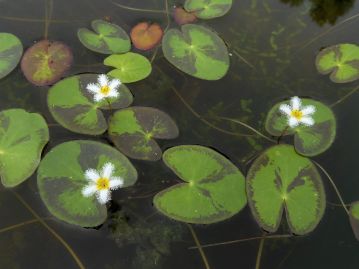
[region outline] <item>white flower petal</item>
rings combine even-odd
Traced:
[[[291,102],[292,110],[299,110],[301,106],[301,99],[298,97],[296,96],[291,98]]]
[[[121,81],[118,79],[115,79],[111,80],[109,84],[109,88],[112,90],[115,89],[115,90],[121,85]]]
[[[295,117],[290,117],[288,120],[288,125],[293,128],[294,127],[298,126],[299,122]]]
[[[306,107],[302,108],[301,112],[302,112],[304,116],[310,115],[316,112],[316,110],[315,106],[311,105],[307,105],[309,106],[304,106]]]
[[[108,190],[102,190],[97,192],[97,198],[100,204],[106,204],[111,198],[111,192]]]
[[[114,98],[119,96],[119,92],[115,89],[111,89],[107,95],[107,97],[113,97]]]
[[[101,87],[107,86],[109,82],[108,79],[107,75],[103,74],[102,74],[100,75],[99,75],[98,79],[98,83],[99,83]]]
[[[89,92],[93,93],[97,93],[100,92],[100,87],[97,85],[93,83],[91,83],[87,85],[86,88]]]
[[[306,116],[307,117],[302,117],[300,121],[300,123],[302,123],[307,126],[311,126],[314,125],[314,121],[312,117]]]
[[[110,179],[115,168],[113,164],[109,162],[108,162],[104,164],[102,171],[102,177]]]
[[[120,177],[112,177],[110,180],[110,189],[113,190],[117,189],[123,186],[124,182],[124,180]]]
[[[292,110],[290,106],[286,104],[281,104],[283,105],[280,105],[279,109],[283,114],[287,115],[291,115]]]
[[[94,184],[90,184],[86,186],[82,189],[82,192],[83,196],[88,197],[89,197],[96,193],[97,189],[96,185]]]
[[[100,179],[100,176],[98,172],[96,171],[98,170],[92,169],[87,169],[85,172],[85,178],[88,180],[96,182],[99,177]]]
[[[101,101],[102,99],[106,98],[103,94],[99,93],[98,93],[94,95],[94,101],[97,102]]]

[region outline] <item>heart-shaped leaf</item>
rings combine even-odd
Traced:
[[[11,109],[0,112],[0,172],[2,184],[6,187],[15,187],[24,181],[33,174],[40,162],[42,150],[49,140],[49,134],[47,125],[42,116],[36,113],[29,113],[21,109]]]
[[[23,52],[23,47],[21,42],[17,37],[12,34],[8,33],[0,33],[0,79],[6,76],[7,75],[16,67],[20,60]]]
[[[34,45],[28,49],[25,52],[21,62],[21,69],[28,81],[35,85],[39,86],[43,86],[50,85],[58,81],[68,70],[71,66],[73,60],[73,56],[71,51],[69,47],[62,42],[54,41],[43,40],[38,42]]]
[[[176,138],[179,132],[176,123],[165,113],[157,109],[148,107],[130,107],[132,108],[123,109],[118,111],[110,118],[108,131],[112,140],[118,149],[130,158],[153,161],[156,161],[160,159],[162,155],[162,151],[154,139],[154,138],[163,139],[169,139]]]
[[[336,134],[336,120],[333,111],[327,106],[320,102],[309,99],[301,99],[303,106],[315,106],[315,111],[312,117],[314,121],[314,125],[311,126],[301,125],[291,128],[288,124],[287,116],[282,113],[279,108],[283,104],[287,104],[288,101],[281,102],[275,105],[269,112],[266,119],[265,128],[272,135],[277,136],[294,134],[294,144],[297,152],[305,156],[315,156],[322,153],[328,149],[334,141]]]
[[[196,12],[196,16],[199,18],[204,19],[210,19],[223,16],[224,15],[231,9],[232,5],[232,0],[186,0],[184,7],[189,12]]]
[[[100,225],[106,220],[107,214],[106,205],[101,204],[97,201],[96,196],[86,197],[81,192],[89,183],[85,176],[85,172],[89,169],[101,170],[106,163],[111,163],[114,168],[111,176],[121,177],[123,181],[122,187],[126,187],[134,185],[137,179],[137,172],[130,162],[125,156],[115,149],[105,144],[92,141],[84,141],[79,140],[64,143],[57,146],[50,151],[41,162],[38,171],[37,182],[41,198],[50,212],[56,217],[66,222],[84,227],[92,227]]]
[[[94,20],[91,25],[94,31],[89,30],[85,28],[80,28],[78,31],[78,37],[81,43],[87,48],[98,53],[106,54],[125,53],[131,50],[131,44],[130,39],[128,35],[120,26],[101,20]]]
[[[173,16],[175,20],[178,25],[182,25],[192,23],[196,21],[197,19],[197,18],[195,14],[196,13],[188,12],[184,9],[181,7],[177,7],[174,9],[174,13]]]
[[[359,201],[352,204],[350,210],[350,222],[355,236],[358,241],[359,241]]]
[[[182,71],[192,76],[206,80],[219,80],[226,74],[229,68],[229,57],[227,47],[221,38],[213,31],[205,27],[192,24],[186,24],[181,27],[182,32],[176,29],[170,29],[165,35],[162,42],[162,46],[164,55],[168,61]]]
[[[106,119],[100,109],[117,109],[129,106],[133,100],[132,94],[124,84],[120,85],[118,98],[107,98],[104,100],[98,102],[94,100],[94,95],[87,89],[88,85],[97,83],[99,75],[95,74],[84,74],[81,75],[70,77],[63,80],[51,87],[48,93],[48,107],[55,120],[64,127],[74,132],[79,133],[93,135],[101,134],[106,131],[107,127]]]
[[[276,232],[281,221],[284,209],[285,209],[287,221],[292,232],[299,235],[305,234],[315,229],[324,214],[326,203],[324,188],[320,175],[312,162],[307,158],[297,154],[292,146],[286,145],[279,145],[270,148],[255,160],[248,173],[246,183],[248,201],[253,214],[259,225],[264,229],[270,232]]]
[[[331,74],[330,79],[334,82],[338,83],[342,83],[351,82],[359,79],[359,46],[352,44],[340,44],[338,45],[332,46],[324,49],[319,53],[316,59],[316,66],[318,70],[321,74]]]
[[[149,50],[156,46],[161,40],[163,35],[163,31],[160,25],[156,23],[151,24],[147,22],[141,22],[132,28],[130,36],[133,43],[136,48],[140,50],[145,50],[143,51]]]
[[[193,145],[186,145],[174,147],[166,151],[163,155],[163,159],[166,165],[179,177],[186,182],[175,185],[157,194],[154,198],[154,203],[157,209],[168,217],[184,222],[200,224],[208,224],[218,222],[229,218],[236,214],[246,205],[245,184],[244,176],[230,161],[220,154],[213,150],[205,147]]]
[[[152,68],[151,64],[147,58],[141,55],[136,53],[129,52],[125,54],[118,54],[112,55],[108,57],[104,60],[104,64],[112,67],[117,68],[107,74],[111,76],[120,79],[124,83],[130,83],[138,81],[143,79],[150,75]]]

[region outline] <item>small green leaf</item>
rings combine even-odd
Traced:
[[[359,46],[352,44],[340,44],[338,45],[332,46],[322,50],[318,55],[316,59],[316,66],[319,72],[324,75],[331,74],[330,79],[334,82],[338,83],[342,83],[351,82],[359,79]]]
[[[350,222],[355,236],[358,241],[359,241],[359,200],[351,205],[350,212]]]
[[[284,209],[285,209],[287,221],[292,232],[300,235],[305,234],[315,229],[324,214],[326,203],[324,188],[320,175],[314,165],[308,158],[298,155],[292,146],[286,145],[279,145],[270,148],[255,160],[248,173],[246,181],[248,201],[253,214],[259,225],[264,229],[270,232],[276,232],[281,221]]]
[[[204,19],[210,19],[223,16],[224,15],[231,9],[232,5],[232,0],[186,0],[184,7],[188,12],[196,12],[196,16],[199,18]]]
[[[17,37],[12,34],[8,33],[0,33],[0,79],[6,76],[7,75],[16,67],[20,60],[23,52],[23,47],[21,42]]]
[[[246,205],[245,184],[244,176],[230,161],[220,154],[213,150],[205,147],[193,145],[186,145],[174,147],[166,151],[163,155],[164,162],[171,170],[185,182],[173,186],[157,194],[154,198],[154,203],[157,209],[162,213],[171,218],[184,222],[200,224],[208,224],[218,222],[229,218],[236,214]]]
[[[85,28],[80,28],[78,31],[78,37],[81,43],[87,48],[98,53],[107,54],[124,53],[128,52],[131,48],[131,44],[130,39],[128,35],[120,26],[101,20],[94,20],[91,25],[94,31],[89,30]]]
[[[138,81],[143,79],[150,75],[152,68],[151,64],[147,58],[141,55],[136,53],[129,52],[124,54],[111,55],[104,60],[104,64],[112,67],[117,68],[107,74],[111,76],[120,79],[124,83],[129,83]]]
[[[336,120],[333,111],[327,106],[320,102],[309,99],[301,99],[303,106],[313,105],[316,109],[315,113],[311,116],[314,120],[314,125],[310,126],[302,125],[292,128],[288,126],[287,116],[282,113],[279,108],[281,104],[287,104],[288,101],[281,102],[275,105],[269,112],[266,119],[265,128],[272,135],[277,136],[294,134],[294,144],[297,152],[305,156],[315,156],[320,154],[327,150],[332,144],[336,136]]]
[[[176,29],[171,29],[167,31],[163,39],[162,44],[163,52],[165,57],[169,62],[182,71],[192,76],[206,80],[219,80],[226,74],[229,68],[229,57],[227,47],[221,38],[213,31],[205,27],[192,24],[187,24],[182,26],[182,32]]]
[[[175,122],[165,113],[157,109],[148,107],[130,107],[132,108],[123,109],[118,111],[110,118],[108,131],[111,139],[119,150],[131,158],[144,160],[155,161],[159,160],[162,155],[162,151],[154,139],[154,138],[163,139],[170,139],[178,137],[178,128]]]
[[[33,174],[40,162],[42,150],[49,140],[49,134],[47,125],[42,116],[36,113],[29,113],[21,109],[11,109],[0,112],[0,172],[2,184],[6,187],[15,187],[24,181]]]
[[[133,96],[126,86],[122,83],[118,91],[120,95],[116,98],[106,98],[107,100],[96,102],[94,99],[94,95],[86,89],[87,85],[91,83],[97,83],[98,78],[98,74],[84,74],[81,75],[70,77],[63,80],[51,87],[48,93],[48,107],[55,120],[64,127],[74,132],[79,133],[93,135],[101,134],[106,131],[107,127],[106,119],[100,109],[109,109],[111,104],[111,109],[117,109],[129,106],[133,100]]]
[[[137,179],[137,172],[130,162],[125,156],[115,149],[105,144],[92,141],[83,141],[79,140],[64,143],[57,146],[50,151],[41,162],[38,171],[37,182],[41,198],[50,212],[56,217],[66,222],[84,227],[92,227],[100,225],[106,220],[107,214],[106,205],[99,203],[95,196],[87,197],[83,196],[82,189],[88,185],[88,181],[85,177],[85,170],[90,169],[101,170],[105,163],[109,162],[114,165],[114,172],[113,176],[120,177],[125,181],[123,187],[133,186]]]
[[[70,48],[65,44],[61,42],[55,41],[43,40],[38,42],[34,45],[27,49],[21,61],[21,68],[27,80],[33,84],[38,86],[42,86],[51,85],[56,82],[68,71],[72,64],[73,56]]]

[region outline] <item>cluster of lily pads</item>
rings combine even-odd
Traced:
[[[52,115],[59,124],[72,132],[95,136],[106,132],[116,148],[95,141],[83,140],[65,142],[51,149],[41,161],[41,153],[49,138],[48,125],[40,114],[27,112],[21,109],[11,109],[0,112],[0,151],[1,181],[5,187],[15,187],[31,176],[38,167],[37,182],[41,197],[50,212],[60,220],[84,227],[93,227],[103,223],[107,217],[106,203],[111,199],[111,191],[135,185],[138,176],[137,171],[128,158],[149,161],[157,161],[161,159],[183,182],[162,191],[153,198],[154,206],[166,216],[176,220],[189,223],[208,224],[225,220],[240,212],[248,202],[252,212],[260,227],[269,232],[275,232],[278,228],[285,210],[289,228],[295,234],[306,234],[316,227],[324,214],[326,203],[324,187],[320,174],[310,157],[316,156],[326,151],[334,141],[336,134],[336,119],[330,107],[316,100],[294,97],[276,104],[268,113],[265,124],[266,131],[280,140],[281,136],[294,135],[294,145],[278,144],[262,152],[251,166],[246,176],[229,160],[221,154],[207,147],[196,145],[181,145],[168,149],[163,153],[155,139],[173,139],[179,135],[178,127],[172,118],[164,112],[152,107],[131,107],[134,98],[126,85],[146,78],[151,72],[151,62],[141,54],[131,51],[131,41],[138,50],[148,50],[161,43],[164,56],[173,65],[185,73],[199,79],[218,80],[226,75],[230,64],[229,53],[225,43],[216,32],[205,26],[194,24],[195,19],[208,19],[224,16],[232,6],[232,0],[187,0],[182,8],[175,8],[174,17],[181,27],[163,31],[158,24],[140,23],[132,29],[130,36],[119,26],[103,20],[92,21],[92,29],[82,28],[78,30],[78,38],[85,47],[95,52],[108,55],[103,64],[115,68],[106,74],[79,74],[58,81],[70,67],[72,59],[71,50],[61,42],[39,41],[22,55],[23,50],[20,40],[12,34],[0,33],[0,79],[10,73],[22,58],[21,67],[26,78],[32,83],[39,86],[52,85],[48,92],[47,104]],[[352,44],[341,44],[323,50],[318,54],[316,64],[320,73],[331,74],[331,80],[340,83],[359,79],[359,46]],[[351,222],[359,240],[359,201],[351,207]]]

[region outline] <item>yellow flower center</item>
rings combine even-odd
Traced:
[[[107,178],[99,178],[96,183],[97,190],[108,190],[110,187],[110,180]]]
[[[108,95],[110,91],[110,87],[106,85],[107,86],[102,86],[100,90],[101,93],[106,96]]]
[[[297,119],[297,120],[301,120],[303,116],[303,112],[299,110],[294,110],[291,112],[291,116]]]

